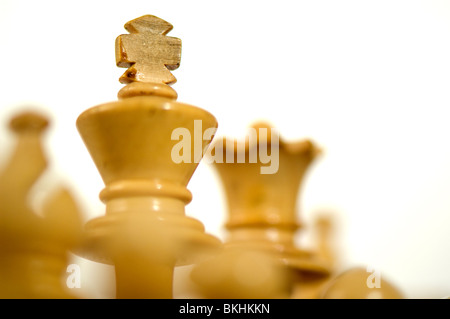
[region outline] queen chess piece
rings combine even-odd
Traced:
[[[270,258],[277,267],[271,268],[274,274],[277,270],[280,278],[285,284],[279,286],[270,297],[290,297],[297,284],[302,285],[302,297],[318,297],[318,285],[328,278],[331,272],[331,266],[315,252],[296,247],[294,240],[297,230],[302,227],[297,218],[298,199],[303,179],[309,167],[320,152],[317,146],[308,140],[291,143],[280,140],[278,132],[265,123],[258,123],[251,128],[245,142],[239,142],[225,137],[216,141],[211,149],[212,162],[224,187],[228,212],[228,220],[225,226],[227,230],[226,250],[248,252],[264,254],[266,261]],[[194,268],[192,276],[207,296],[213,296],[217,288],[209,287],[203,278],[214,271],[205,263]],[[243,288],[238,283],[230,297],[235,298]],[[226,261],[228,257],[219,254],[218,258],[231,265],[236,264],[235,260]],[[261,292],[255,288],[253,298],[259,298]]]

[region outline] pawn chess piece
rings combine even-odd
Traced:
[[[206,234],[202,223],[185,215],[185,206],[193,197],[186,187],[202,156],[202,152],[209,145],[217,127],[217,122],[213,115],[199,108],[176,101],[177,93],[168,85],[176,81],[169,71],[178,67],[180,59],[181,40],[165,36],[173,27],[167,22],[154,16],[146,15],[124,24],[130,34],[119,36],[116,41],[116,65],[128,68],[119,81],[128,84],[118,92],[119,101],[103,104],[89,109],[80,115],[77,121],[78,130],[100,173],[106,187],[100,194],[100,198],[106,205],[106,215],[90,220],[85,227],[86,239],[82,255],[92,260],[115,265],[116,275],[117,298],[173,298],[172,284],[174,267],[191,263],[205,251],[219,247],[221,243],[216,237]]]
[[[298,195],[301,187],[301,182],[309,167],[319,152],[318,148],[310,141],[303,141],[296,143],[287,143],[279,139],[278,133],[266,124],[258,124],[251,128],[245,144],[225,138],[216,142],[212,148],[211,155],[214,159],[213,163],[219,174],[225,190],[228,207],[228,221],[226,225],[228,232],[228,238],[225,244],[226,249],[238,249],[248,251],[256,251],[269,255],[274,259],[285,266],[302,288],[303,296],[318,297],[317,289],[314,285],[329,277],[330,271],[326,261],[320,259],[318,254],[305,250],[297,248],[294,242],[295,233],[301,225],[297,221],[296,212]],[[284,293],[288,294],[294,287],[290,286]],[[201,286],[202,280],[197,279]]]
[[[47,161],[41,146],[41,136],[48,124],[47,119],[38,114],[29,112],[17,116],[10,122],[10,128],[17,137],[17,144],[14,152],[8,163],[0,175],[0,298],[74,298],[63,285],[63,276],[66,272],[68,260],[68,252],[79,244],[81,240],[81,222],[80,213],[75,202],[68,191],[62,188],[58,189],[55,193],[47,198],[39,214],[30,207],[29,198],[30,189],[44,171],[47,165]]]

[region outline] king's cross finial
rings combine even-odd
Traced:
[[[158,83],[171,84],[176,82],[176,79],[169,70],[174,70],[178,68],[180,64],[181,54],[181,40],[177,38],[165,36],[173,27],[171,24],[157,17],[150,15],[146,15],[133,20],[125,24],[125,29],[131,33],[118,36],[116,40],[116,66],[128,68],[126,72],[120,77],[119,81],[125,84],[137,81],[137,82]]]

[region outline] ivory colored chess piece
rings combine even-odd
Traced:
[[[241,143],[225,138],[214,143],[211,152],[214,165],[218,172],[225,189],[228,207],[228,221],[226,225],[228,232],[228,238],[226,244],[227,250],[234,249],[263,253],[284,266],[294,278],[294,280],[303,284],[304,296],[313,297],[318,297],[317,287],[313,287],[313,283],[320,283],[329,276],[330,270],[326,262],[312,252],[297,248],[294,242],[295,233],[301,226],[297,221],[296,207],[302,180],[308,168],[319,152],[318,148],[309,140],[293,143],[287,143],[279,139],[279,134],[268,125],[263,123],[253,126],[250,130],[245,143]],[[206,266],[199,266],[201,270],[194,270],[193,277],[205,289],[200,273],[208,273]],[[285,297],[289,296],[291,287],[285,287]],[[214,294],[213,288],[207,292],[208,295]]]
[[[402,293],[393,285],[382,277],[381,275],[374,272],[369,272],[365,269],[361,268],[354,268],[344,272],[331,280],[323,290],[321,298],[326,299],[402,299],[403,297]]]
[[[327,263],[330,268],[334,268],[336,261],[336,257],[331,248],[332,244],[333,220],[331,216],[327,216],[323,215],[324,216],[319,216],[314,220],[314,225],[317,235],[316,234],[317,252],[323,260]]]
[[[274,299],[289,298],[289,293],[291,289],[290,274],[277,259],[270,255],[261,251],[235,247],[231,248],[228,248],[207,260],[195,266],[191,272],[191,276],[199,295],[204,298],[213,299]]]
[[[296,299],[315,299],[320,298],[322,291],[330,280],[336,266],[336,257],[333,250],[332,237],[333,219],[329,216],[319,216],[315,218],[312,229],[315,234],[314,239],[315,244],[313,248],[318,259],[330,270],[330,274],[328,276],[318,275],[311,273],[300,273],[295,282],[292,293],[291,298]]]
[[[146,15],[124,24],[130,34],[119,36],[116,41],[116,60],[118,66],[129,67],[119,81],[128,84],[118,92],[119,100],[94,107],[82,113],[77,120],[77,126],[82,138],[96,165],[106,186],[100,193],[100,198],[106,205],[106,214],[87,223],[85,228],[86,238],[82,255],[92,260],[115,265],[116,274],[117,298],[172,298],[173,271],[175,266],[190,264],[203,252],[220,247],[221,243],[216,237],[205,233],[203,223],[185,215],[185,206],[193,197],[186,187],[202,156],[203,151],[210,143],[217,126],[215,117],[203,109],[176,101],[177,93],[168,85],[176,81],[168,69],[174,70],[180,64],[181,40],[165,36],[172,28],[171,24],[154,16]]]
[[[72,197],[66,189],[60,188],[53,194],[48,196],[39,214],[30,207],[29,198],[30,189],[46,168],[47,162],[41,143],[41,136],[48,124],[47,119],[40,115],[32,112],[28,112],[17,115],[10,123],[10,128],[17,137],[17,143],[13,154],[6,166],[0,173],[0,298],[73,298],[64,285],[68,259],[68,251],[75,248],[81,241],[81,224],[80,213]]]

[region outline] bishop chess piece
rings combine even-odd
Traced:
[[[14,117],[10,123],[10,128],[17,137],[17,142],[13,153],[6,166],[0,173],[0,298],[74,298],[65,285],[64,277],[69,261],[69,250],[74,250],[81,241],[81,215],[74,200],[68,190],[61,187],[53,193],[48,195],[42,207],[35,209],[30,204],[30,190],[47,166],[47,160],[41,145],[41,137],[48,124],[48,119],[34,112],[25,112]]]
[[[117,298],[173,298],[173,273],[175,266],[190,264],[208,250],[220,247],[221,243],[216,237],[205,233],[203,223],[185,215],[185,205],[191,201],[192,197],[187,185],[201,158],[203,150],[210,144],[217,126],[215,117],[203,109],[176,101],[177,93],[168,84],[174,83],[175,79],[169,71],[179,67],[181,48],[181,40],[165,36],[172,28],[171,24],[155,16],[147,15],[128,22],[125,27],[130,33],[118,37],[116,41],[116,60],[118,66],[128,68],[119,81],[128,84],[118,92],[119,100],[94,107],[83,112],[77,120],[78,130],[100,173],[106,187],[100,192],[100,198],[106,205],[106,215],[90,220],[85,227],[85,241],[81,255],[94,261],[115,265]],[[203,139],[196,144],[194,138],[198,133]]]

